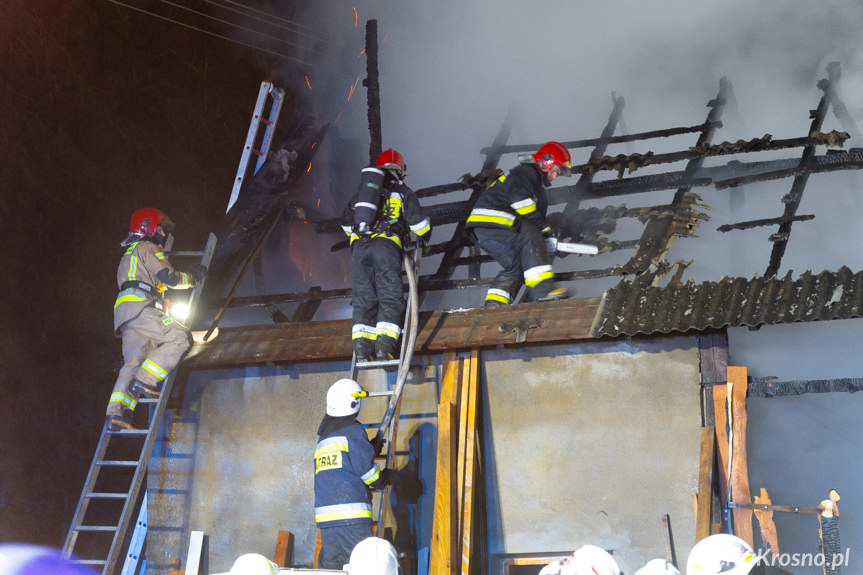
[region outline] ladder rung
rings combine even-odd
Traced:
[[[136,467],[139,465],[139,461],[135,460],[101,460],[97,461],[97,465],[110,466],[119,466]]]
[[[149,404],[152,403],[158,403],[160,400],[160,398],[146,398],[143,397],[139,398],[138,403],[142,404],[145,403]]]
[[[71,559],[71,557],[68,561],[73,564],[90,565],[103,565],[107,564],[107,560],[93,559]]]
[[[392,360],[385,360],[363,361],[358,361],[356,365],[360,369],[366,369],[384,367],[397,366],[401,363],[399,359],[394,359]]]
[[[110,493],[96,492],[86,493],[85,495],[90,498],[113,499],[128,499],[128,493]]]
[[[73,529],[77,531],[98,532],[104,532],[117,531],[117,526],[97,526],[90,525],[86,526],[78,526]]]
[[[131,429],[133,430],[126,429],[121,430],[113,431],[107,431],[107,435],[119,436],[146,436],[151,431],[148,429]]]

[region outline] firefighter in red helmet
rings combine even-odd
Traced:
[[[551,228],[546,221],[548,205],[545,190],[560,175],[571,176],[571,159],[569,151],[560,143],[552,141],[545,144],[525,162],[514,167],[507,175],[499,177],[480,194],[467,220],[467,227],[472,230],[478,245],[491,255],[503,268],[494,279],[485,299],[486,306],[511,304],[522,284],[528,285],[528,300],[548,300],[568,297],[566,288],[555,288],[552,267],[553,252],[550,247]]]
[[[392,148],[379,154],[375,165],[362,169],[359,188],[342,213],[341,227],[350,238],[353,312],[352,343],[358,360],[395,359],[399,356],[398,346],[405,309],[402,276],[402,262],[403,246],[412,232],[421,243],[430,237],[431,225],[414,192],[404,182],[406,175],[406,164],[401,154]]]
[[[202,281],[206,274],[206,268],[199,266],[191,273],[179,272],[174,269],[163,250],[168,235],[175,226],[166,214],[154,208],[141,208],[132,215],[128,237],[120,244],[126,248],[117,271],[118,295],[114,305],[114,333],[122,339],[124,362],[117,379],[106,410],[106,423],[110,432],[133,428],[132,415],[140,396],[159,397],[162,382],[175,367],[190,346],[189,330],[165,314],[163,293],[165,289],[187,289]]]

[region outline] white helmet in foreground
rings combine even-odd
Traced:
[[[280,572],[277,565],[262,555],[253,553],[240,555],[236,560],[228,575],[276,575]]]
[[[649,561],[641,568],[635,572],[635,575],[681,575],[675,566],[663,559],[654,559]]]
[[[747,575],[759,559],[755,554],[751,546],[744,540],[729,534],[714,534],[703,539],[694,546],[688,558],[686,570],[687,575]]]
[[[358,543],[352,550],[347,568],[348,575],[399,575],[400,569],[397,554],[393,545],[385,539],[374,537],[369,537]]]
[[[602,548],[592,545],[584,545],[575,551],[564,563],[560,571],[560,575],[620,575],[621,571],[616,562],[610,554]]]
[[[326,401],[326,413],[331,416],[336,417],[346,416],[358,413],[360,409],[363,390],[356,381],[349,379],[340,379],[331,385],[327,392]]]

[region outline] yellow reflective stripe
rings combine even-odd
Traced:
[[[124,255],[128,255],[133,252],[135,248],[139,242],[134,242],[129,245],[129,246],[124,254]]]
[[[149,359],[148,359],[143,362],[141,367],[156,377],[160,380],[164,379],[168,374],[164,369],[157,364],[153,362]]]
[[[377,337],[376,329],[374,327],[363,324],[357,324],[352,327],[352,340],[359,339],[368,339],[374,341]]]
[[[524,271],[525,284],[530,287],[534,287],[543,281],[555,278],[551,265],[543,265],[541,266],[536,266]]]
[[[376,463],[374,467],[361,477],[365,484],[370,485],[376,481],[380,476],[380,469]]]
[[[114,310],[119,305],[123,303],[132,302],[144,302],[148,301],[148,297],[141,296],[133,292],[124,291],[120,294],[116,300],[114,306]]]
[[[502,303],[507,304],[511,303],[511,297],[509,293],[503,290],[492,288],[487,291],[485,301],[497,301]]]
[[[319,523],[342,520],[344,519],[367,518],[371,519],[372,515],[371,505],[367,504],[355,503],[357,504],[347,504],[327,506],[315,508],[315,521]]]
[[[421,236],[430,231],[431,227],[429,218],[424,218],[422,221],[414,225],[410,226],[411,231],[415,233],[416,235]]]
[[[110,398],[109,402],[113,402],[120,403],[129,409],[134,410],[137,404],[137,400],[130,396],[121,392],[113,392]]]
[[[390,337],[394,339],[398,339],[401,332],[400,327],[394,324],[386,322],[378,322],[376,332],[378,336],[384,335]]]
[[[128,272],[128,276],[129,280],[134,280],[136,275],[136,271],[138,263],[138,257],[133,255],[130,260],[130,263]]]
[[[521,215],[525,215],[536,211],[536,202],[532,199],[526,199],[510,204],[510,205],[517,213]]]
[[[348,444],[345,437],[339,437],[340,442],[324,445],[320,445],[316,451],[314,456],[315,458],[335,452],[349,452]]]
[[[513,226],[515,219],[515,215],[503,211],[479,208],[472,211],[467,220],[468,223],[492,223],[509,227]]]
[[[157,259],[162,260],[166,258],[164,252],[156,252],[155,256],[156,256]]]

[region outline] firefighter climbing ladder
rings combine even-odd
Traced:
[[[175,377],[176,369],[164,382],[159,399],[142,399],[138,402],[148,406],[148,425],[146,429],[111,432],[104,425],[63,549],[65,556],[74,554],[79,543],[85,543],[87,555],[108,548],[107,553],[96,558],[75,558],[75,562],[100,568],[103,575],[114,573],[146,474],[150,455],[156,439]],[[131,538],[122,574],[133,574],[140,558],[147,526],[147,496],[144,492],[134,534]],[[100,520],[109,515],[116,517],[116,521],[106,525],[96,525],[87,522],[87,512],[91,502],[106,502],[95,511],[101,511]],[[184,252],[176,255],[201,255],[201,264],[209,266],[216,243],[216,236],[210,233],[204,252]],[[201,282],[193,289],[188,302],[190,316],[205,284]],[[112,538],[109,546],[105,539],[109,534]],[[118,507],[122,501],[122,510],[112,514]],[[78,541],[88,534],[87,541]],[[137,453],[133,458],[128,457],[131,452]],[[134,474],[128,481],[129,470]]]
[[[377,440],[386,440],[387,449],[385,467],[390,467],[394,454],[393,446],[397,436],[397,422],[401,396],[409,371],[417,336],[419,299],[418,292],[418,275],[422,249],[420,245],[416,245],[410,255],[407,250],[402,258],[408,282],[408,298],[402,336],[400,359],[394,360],[359,362],[354,354],[351,367],[351,378],[356,381],[359,370],[398,367],[396,381],[393,391],[373,393],[369,396],[382,395],[390,395],[387,409],[376,432]],[[383,523],[385,508],[387,508],[390,489],[386,487],[381,495],[377,523],[380,527]]]

